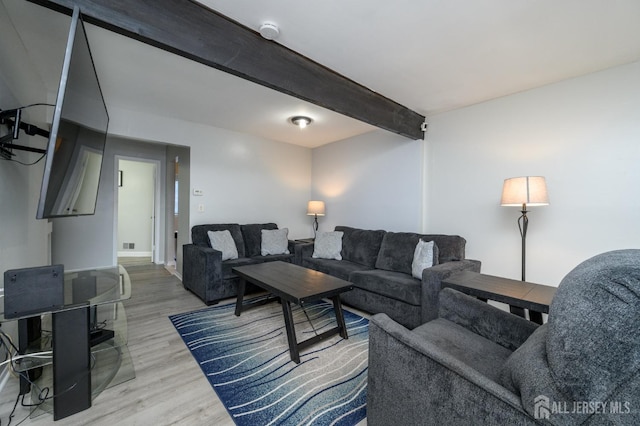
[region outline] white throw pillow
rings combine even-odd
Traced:
[[[290,254],[288,247],[288,228],[281,228],[283,229],[269,230],[261,230],[261,256],[284,254]]]
[[[208,231],[207,234],[208,234],[211,246],[214,249],[222,252],[222,261],[238,258],[238,253],[236,245],[231,234],[229,230],[224,230],[222,231]]]
[[[433,267],[434,261],[434,241],[426,242],[422,240],[419,240],[414,251],[414,256],[412,264],[412,276],[418,279],[422,279],[422,273],[425,268]]]
[[[312,255],[313,258],[329,259],[342,260],[341,252],[342,248],[342,238],[344,233],[341,231],[335,231],[331,232],[321,232],[317,233],[314,243],[314,251]]]

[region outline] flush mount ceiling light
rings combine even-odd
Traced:
[[[290,118],[290,122],[295,125],[299,127],[300,129],[304,129],[307,126],[312,123],[313,120],[311,118],[304,116],[295,116]]]

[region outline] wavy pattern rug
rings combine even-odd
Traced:
[[[366,399],[368,348],[368,320],[345,309],[344,313],[349,337],[346,341],[337,335],[302,351],[300,364],[293,363],[290,359],[281,304],[269,303],[243,312],[239,318],[234,315],[235,304],[223,305],[169,317],[229,413],[237,425],[354,425],[366,417]],[[298,342],[335,326],[335,317],[331,303],[322,302],[306,305],[304,311],[298,306],[292,308]]]

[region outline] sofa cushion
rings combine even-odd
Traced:
[[[266,223],[264,224],[248,224],[240,225],[242,235],[244,240],[245,250],[244,256],[251,257],[261,255],[261,246],[262,236],[261,232],[263,229],[272,230],[279,229],[275,223]]]
[[[276,255],[256,256],[249,258],[255,263],[261,263],[275,261],[281,261],[292,262],[294,255],[292,254],[274,254]]]
[[[349,280],[356,287],[381,295],[413,305],[419,306],[421,303],[421,280],[415,279],[409,274],[400,273],[391,271],[379,270],[354,271],[349,276]]]
[[[465,252],[466,240],[460,236],[454,235],[432,234],[423,234],[419,237],[425,241],[434,241],[438,247],[439,255],[439,263],[442,263],[452,261],[457,261],[465,259]]]
[[[420,234],[400,232],[387,232],[383,237],[378,257],[375,266],[376,268],[391,271],[401,272],[411,276],[412,272],[412,265],[415,248],[420,238]]]
[[[382,241],[386,231],[382,230],[366,230],[354,228],[346,226],[336,226],[334,231],[340,231],[344,233],[342,240],[342,250],[341,254],[343,259],[364,265],[373,268],[376,262]]]
[[[222,261],[238,258],[238,252],[234,241],[228,229],[222,231],[208,231],[207,235],[208,234],[211,246],[214,250],[218,250],[222,253],[221,257]]]
[[[425,241],[420,239],[416,245],[412,265],[412,277],[422,280],[422,276],[423,270],[438,264],[438,248],[434,241]]]
[[[211,247],[208,235],[208,231],[218,231],[229,230],[233,238],[240,258],[245,257],[245,246],[241,229],[239,224],[207,224],[203,225],[194,225],[191,230],[193,244],[203,247]]]
[[[261,256],[283,254],[289,254],[288,245],[288,228],[281,228],[283,229],[269,230],[261,229]]]
[[[640,373],[640,327],[638,321],[640,317],[640,249],[607,252],[590,258],[573,269],[561,282],[550,307],[548,336],[546,344],[548,363],[562,393],[576,401],[606,401],[613,391],[624,386]]]
[[[302,266],[307,268],[316,270],[336,277],[344,280],[348,280],[351,273],[355,271],[368,270],[369,268],[363,265],[357,263],[344,260],[309,258],[304,258],[302,261]]]
[[[329,259],[342,260],[341,252],[343,232],[336,231],[332,232],[318,232],[314,244],[314,248],[312,258]]]
[[[452,357],[468,365],[492,380],[499,381],[500,370],[495,368],[496,365],[502,365],[513,352],[457,324],[442,318],[439,318],[421,325],[413,330],[416,335],[443,350]]]

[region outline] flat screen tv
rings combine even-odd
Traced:
[[[109,119],[79,9],[76,5],[73,12],[48,143],[46,150],[46,159],[36,219],[86,215],[95,214],[99,180],[107,133]]]

